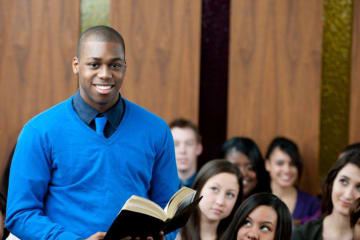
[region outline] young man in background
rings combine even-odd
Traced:
[[[180,119],[176,119],[169,124],[174,141],[175,145],[176,162],[178,174],[181,181],[181,186],[186,186],[191,188],[195,179],[197,174],[197,170],[198,158],[202,152],[203,148],[201,141],[201,136],[198,127],[190,121],[186,119],[178,118]]]

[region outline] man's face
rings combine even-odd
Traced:
[[[122,84],[125,74],[126,67],[125,62],[125,56],[123,48],[121,44],[116,42],[110,42],[85,40],[82,44],[80,52],[79,60],[76,56],[73,60],[73,72],[79,76],[79,82],[80,94],[85,101],[91,106],[100,112],[104,112],[113,106],[117,101],[119,97],[119,90]]]
[[[176,160],[177,166],[178,171],[196,171],[197,161],[197,157],[201,154],[202,150],[202,146],[197,140],[195,132],[190,128],[183,128],[175,127],[171,129],[174,140],[175,146]]]

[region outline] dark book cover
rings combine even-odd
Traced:
[[[190,216],[195,210],[201,198],[194,200],[192,198],[188,198],[187,201],[183,201],[180,205],[176,213],[173,218],[165,220],[165,222],[160,219],[141,213],[122,209],[110,227],[105,236],[104,240],[118,240],[129,236],[135,239],[137,237],[144,239],[149,236],[153,237],[156,240],[160,239],[159,234],[161,230],[166,234],[174,231],[184,226],[187,222]]]

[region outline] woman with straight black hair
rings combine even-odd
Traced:
[[[270,178],[268,173],[265,168],[264,160],[260,151],[256,143],[252,139],[245,137],[233,137],[225,142],[222,147],[222,152],[225,159],[231,162],[237,166],[240,170],[243,176],[244,199],[245,198],[255,193],[262,192],[271,192],[270,185]]]
[[[267,240],[287,240],[291,239],[292,225],[292,221],[290,213],[286,205],[276,196],[270,193],[257,193],[247,198],[239,207],[234,216],[233,220],[225,232],[221,240],[244,240],[248,239]]]
[[[293,240],[325,240],[330,239],[353,240],[353,230],[350,224],[350,209],[356,199],[360,197],[360,150],[354,150],[353,152],[346,154],[336,162],[327,175],[323,188],[322,210],[323,214],[321,218],[310,221],[296,229],[293,234]]]
[[[320,201],[313,196],[299,189],[297,184],[301,177],[303,165],[303,161],[297,146],[292,140],[284,137],[275,137],[269,145],[266,155],[266,159],[265,163],[266,169],[269,172],[271,180],[271,187],[272,193],[281,199],[287,206],[292,215],[294,225],[297,226],[302,224],[321,215],[320,206]]]
[[[199,171],[194,183],[193,187],[197,192],[195,196],[195,199],[202,196],[198,209],[190,217],[186,225],[180,231],[176,239],[189,240],[216,240],[220,238],[228,225],[231,221],[235,211],[242,201],[242,177],[239,169],[231,163],[225,160],[213,160],[206,163]]]

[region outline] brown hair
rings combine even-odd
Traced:
[[[200,170],[195,180],[193,187],[197,192],[195,198],[198,198],[201,192],[203,187],[208,180],[212,177],[218,174],[223,173],[227,173],[234,174],[237,178],[239,186],[239,193],[232,211],[230,215],[226,218],[220,221],[217,230],[217,234],[218,238],[222,235],[229,223],[230,223],[237,208],[241,204],[243,193],[242,180],[242,176],[240,171],[238,167],[226,160],[220,159],[216,159],[206,163]],[[184,228],[180,230],[182,240],[196,240],[200,239],[200,223],[199,208],[190,218]]]
[[[355,200],[350,209],[350,224],[352,228],[355,226],[360,217],[360,198],[359,198]]]
[[[340,158],[330,170],[327,176],[323,185],[323,198],[322,200],[321,207],[323,214],[328,215],[332,213],[333,207],[332,199],[331,198],[334,181],[338,174],[342,169],[344,167],[348,164],[353,164],[360,168],[360,150],[358,149],[346,154]]]
[[[198,127],[193,123],[189,120],[182,118],[178,118],[169,123],[170,130],[176,127],[181,128],[189,128],[194,131],[196,138],[197,142],[200,143],[201,143],[201,135]]]

